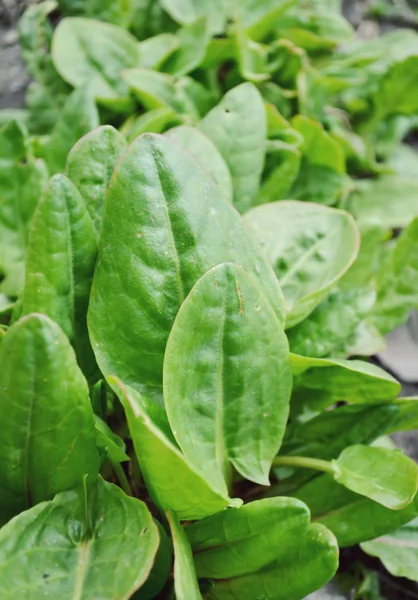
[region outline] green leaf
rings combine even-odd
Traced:
[[[202,598],[197,580],[195,568],[193,562],[193,558],[189,542],[184,529],[180,524],[176,516],[172,511],[167,511],[167,517],[169,522],[173,540],[175,558],[174,563],[174,587],[177,600],[202,600]]]
[[[93,416],[86,383],[76,363],[75,357],[67,339],[59,327],[47,317],[42,315],[30,315],[21,319],[9,329],[0,346],[0,362],[2,366],[0,393],[0,417],[2,425],[0,448],[0,501],[2,522],[31,506],[73,486],[86,474],[96,475],[98,467],[98,454],[96,449]]]
[[[261,40],[265,38],[268,33],[275,30],[286,12],[291,6],[296,4],[296,0],[265,0],[261,3],[256,0],[245,0],[239,3],[239,7],[243,19],[243,23],[250,37],[255,40]]]
[[[139,56],[138,67],[142,68],[159,70],[161,66],[180,46],[180,40],[176,35],[169,33],[160,33],[139,43],[138,50]]]
[[[411,459],[398,450],[392,450],[385,448],[357,445],[346,447],[338,459],[332,461],[332,464],[335,480],[352,491],[365,496],[393,510],[401,510],[410,504],[418,490],[418,467]]]
[[[163,66],[163,70],[178,77],[185,75],[199,67],[205,56],[210,39],[209,21],[204,16],[191,23],[186,25],[177,32],[177,36],[180,42],[180,47],[171,55]]]
[[[258,193],[265,156],[265,143],[267,131],[265,107],[259,92],[251,83],[245,83],[226,93],[219,104],[210,111],[198,125],[199,129],[212,140],[225,160],[231,172],[234,190],[234,204],[241,213],[247,210],[252,206]]]
[[[164,588],[171,571],[173,554],[173,548],[171,540],[166,533],[164,528],[158,521],[154,519],[155,524],[157,525],[160,539],[160,543],[158,549],[152,569],[148,578],[138,591],[132,597],[133,600],[153,600],[161,591]]]
[[[329,292],[331,288],[343,275],[356,258],[359,247],[359,232],[353,219],[344,211],[307,203],[292,201],[281,201],[260,206],[253,209],[245,215],[245,221],[259,242],[274,268],[284,295],[287,314],[286,325],[289,329],[307,317]],[[334,252],[338,243],[339,253]]]
[[[310,514],[306,505],[296,499],[280,497],[260,500],[249,503],[240,508],[230,509],[206,518],[189,526],[185,530],[192,547],[197,574],[199,578],[227,579],[258,571],[274,561],[283,559],[294,540],[302,538],[306,533],[310,525]]]
[[[201,17],[205,17],[208,19],[210,32],[213,34],[221,34],[224,30],[228,4],[228,0],[161,0],[161,5],[174,20],[183,25],[189,25]]]
[[[376,291],[374,286],[370,285],[364,288],[342,289],[336,288],[330,294],[306,319],[288,331],[288,336],[291,352],[298,354],[318,358],[339,354],[344,356],[349,353],[358,326],[372,309],[376,300]]]
[[[385,433],[389,434],[398,431],[408,431],[418,429],[418,397],[409,397],[407,398],[400,398],[395,401],[395,403],[399,410],[399,415],[395,423]]]
[[[338,568],[338,547],[335,539],[331,532],[321,525],[315,524],[310,527],[302,538],[293,539],[292,543],[284,549],[283,556],[258,572],[230,579],[215,581],[215,586],[205,596],[205,600],[252,600],[259,596],[261,589],[265,600],[299,600],[322,586],[332,578]]]
[[[17,297],[23,288],[26,250],[30,223],[48,176],[43,160],[34,160],[28,149],[26,139],[26,132],[22,125],[16,121],[11,121],[0,130],[0,235],[0,274],[3,279],[0,284],[0,292],[12,297]]]
[[[416,217],[402,233],[382,264],[380,272],[377,278],[377,286],[378,290],[376,306],[373,312],[373,322],[382,333],[386,333],[407,321],[410,311],[418,305],[418,219]]]
[[[85,134],[99,126],[99,117],[90,86],[86,85],[77,89],[69,96],[64,105],[61,113],[52,131],[50,139],[47,146],[47,162],[51,173],[61,172],[64,170],[68,153],[77,141]]]
[[[231,175],[227,166],[222,156],[216,147],[207,136],[202,133],[197,129],[189,126],[181,126],[170,130],[165,134],[178,144],[194,157],[200,165],[212,178],[223,194],[226,200],[232,203],[233,195],[233,189]]]
[[[102,217],[105,198],[110,181],[115,165],[126,149],[127,143],[121,134],[112,127],[104,125],[82,137],[72,149],[67,158],[65,171],[67,176],[77,188],[84,199],[86,206],[94,225],[98,238],[100,234]]]
[[[83,9],[86,16],[92,19],[98,19],[128,29],[132,23],[134,10],[137,0],[87,0],[84,4]],[[74,5],[74,0],[72,0],[72,4]]]
[[[418,494],[407,507],[401,510],[392,510],[374,501],[354,493],[343,486],[336,483],[331,475],[326,474],[309,482],[297,492],[291,494],[306,503],[309,507],[313,517],[332,531],[336,537],[340,547],[348,547],[383,535],[410,521],[418,515]]]
[[[226,495],[229,477],[229,462],[244,477],[263,485],[269,485],[269,474],[272,462],[279,449],[288,417],[288,406],[291,389],[291,375],[287,341],[282,328],[265,296],[243,269],[231,264],[223,264],[212,269],[198,281],[180,308],[169,337],[164,358],[164,397],[169,421],[175,437],[188,460],[220,494]]]
[[[52,57],[56,68],[65,81],[76,87],[88,82],[92,88],[94,96],[97,100],[118,110],[124,110],[130,107],[129,91],[127,86],[120,76],[123,69],[134,68],[138,63],[137,40],[126,31],[113,25],[99,21],[77,17],[70,17],[62,20],[55,29],[52,42]]]
[[[221,262],[236,261],[259,282],[280,320],[283,321],[283,307],[280,289],[274,274],[255,242],[247,232],[234,208],[227,202],[211,179],[185,151],[165,137],[146,134],[137,139],[120,160],[115,170],[106,200],[98,262],[95,271],[89,309],[89,330],[97,360],[104,375],[116,375],[125,383],[148,393],[161,393],[162,367],[165,346],[178,309],[197,280],[208,270]]]
[[[409,523],[396,530],[376,539],[372,541],[361,544],[361,549],[369,555],[379,558],[387,570],[395,577],[404,577],[417,582],[417,572],[416,567],[418,559],[418,517]]]
[[[133,69],[127,69],[123,71],[123,78],[134,92],[143,106],[148,110],[154,110],[162,108],[169,108],[175,112],[181,114],[187,112],[187,105],[184,92],[172,75],[157,72],[150,69],[138,68]]]
[[[44,502],[21,514],[0,530],[0,575],[2,599],[11,600],[17,596],[22,600],[40,600],[48,596],[55,598],[70,598],[88,600],[127,600],[146,579],[151,569],[158,546],[158,531],[145,504],[136,499],[128,497],[118,488],[99,478],[87,497],[82,487],[58,494],[53,501]]]
[[[316,411],[321,410],[339,401],[344,401],[357,404],[388,402],[394,399],[400,391],[401,387],[397,381],[382,369],[370,363],[358,360],[330,359],[319,359],[302,357],[291,353],[291,360],[294,377],[294,385],[292,399],[292,408],[299,409],[303,406],[306,411]]]
[[[301,133],[303,137],[303,142],[300,148],[303,156],[299,175],[289,193],[289,197],[306,201],[316,202],[327,205],[334,204],[339,200],[346,186],[344,155],[340,145],[324,130],[321,124],[303,116],[299,115],[292,119],[291,123],[295,130]]]
[[[163,510],[173,509],[181,520],[190,520],[199,519],[224,509],[232,501],[227,497],[223,497],[212,490],[209,485],[188,462],[177,446],[172,435],[163,410],[155,405],[147,409],[147,405],[137,392],[123,384],[115,378],[109,378],[109,383],[113,385],[124,407],[138,460],[148,489],[156,505]]]
[[[270,78],[270,75],[267,71],[267,48],[249,38],[243,26],[241,21],[237,20],[234,27],[235,39],[234,39],[239,72],[243,78],[254,83],[264,81]]]
[[[19,39],[22,52],[22,56],[29,72],[35,78],[42,79],[44,69],[49,61],[49,52],[50,42],[52,35],[52,27],[48,19],[49,14],[57,8],[57,4],[55,0],[46,0],[39,4],[28,6],[18,23]]]
[[[396,175],[385,175],[375,179],[356,181],[356,189],[347,201],[346,209],[352,213],[361,226],[379,226],[385,229],[402,228],[408,226],[411,220],[418,215],[418,179]]]
[[[31,225],[27,257],[25,285],[23,295],[22,315],[37,312],[46,314],[61,327],[73,345],[80,364],[87,377],[93,377],[97,368],[91,348],[87,330],[86,316],[97,253],[97,246],[93,225],[83,199],[72,183],[64,175],[55,175],[49,182],[39,203]]]
[[[97,447],[104,450],[107,456],[112,464],[117,464],[131,460],[125,452],[126,448],[123,440],[112,431],[105,421],[96,415],[94,415],[96,440]]]

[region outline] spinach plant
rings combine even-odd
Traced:
[[[401,141],[417,122],[417,79],[409,76],[418,65],[416,33],[393,34],[373,42],[357,42],[336,1],[191,2],[166,1],[78,2],[48,0],[28,8],[19,25],[23,54],[33,79],[27,94],[27,111],[2,114],[0,198],[0,592],[1,598],[125,599],[298,600],[324,585],[337,572],[339,548],[361,543],[365,551],[380,556],[391,572],[416,579],[409,563],[416,534],[418,467],[386,437],[393,432],[418,428],[417,399],[399,397],[400,383],[366,359],[381,349],[387,332],[404,322],[418,302],[418,220],[416,154]],[[404,561],[392,549],[406,539]]]

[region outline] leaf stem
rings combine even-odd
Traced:
[[[321,471],[333,474],[333,470],[331,462],[323,460],[308,457],[294,456],[279,456],[274,459],[273,464],[273,468],[278,467],[284,466],[288,466],[300,468],[307,468]]]
[[[129,496],[133,496],[133,493],[130,484],[123,468],[120,463],[116,463],[112,465],[115,474],[123,491]]]

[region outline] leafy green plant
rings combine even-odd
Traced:
[[[418,303],[417,156],[401,140],[418,123],[417,79],[409,76],[418,67],[416,33],[393,34],[369,43],[357,42],[336,1],[193,1],[56,2],[49,0],[29,7],[20,22],[21,47],[33,80],[27,92],[27,111],[2,114],[0,136],[0,416],[0,598],[120,599],[298,600],[327,583],[338,569],[338,548],[361,543],[365,551],[380,556],[391,572],[413,578],[411,542],[416,534],[418,466],[386,441],[394,431],[418,428],[418,400],[398,398],[400,383],[366,359],[382,348],[385,334],[403,322]],[[406,539],[402,569],[391,549]]]

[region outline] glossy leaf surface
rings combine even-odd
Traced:
[[[192,553],[189,542],[183,527],[180,524],[175,515],[171,510],[167,514],[173,540],[174,552],[174,587],[177,600],[202,600],[202,598],[197,580]]]

